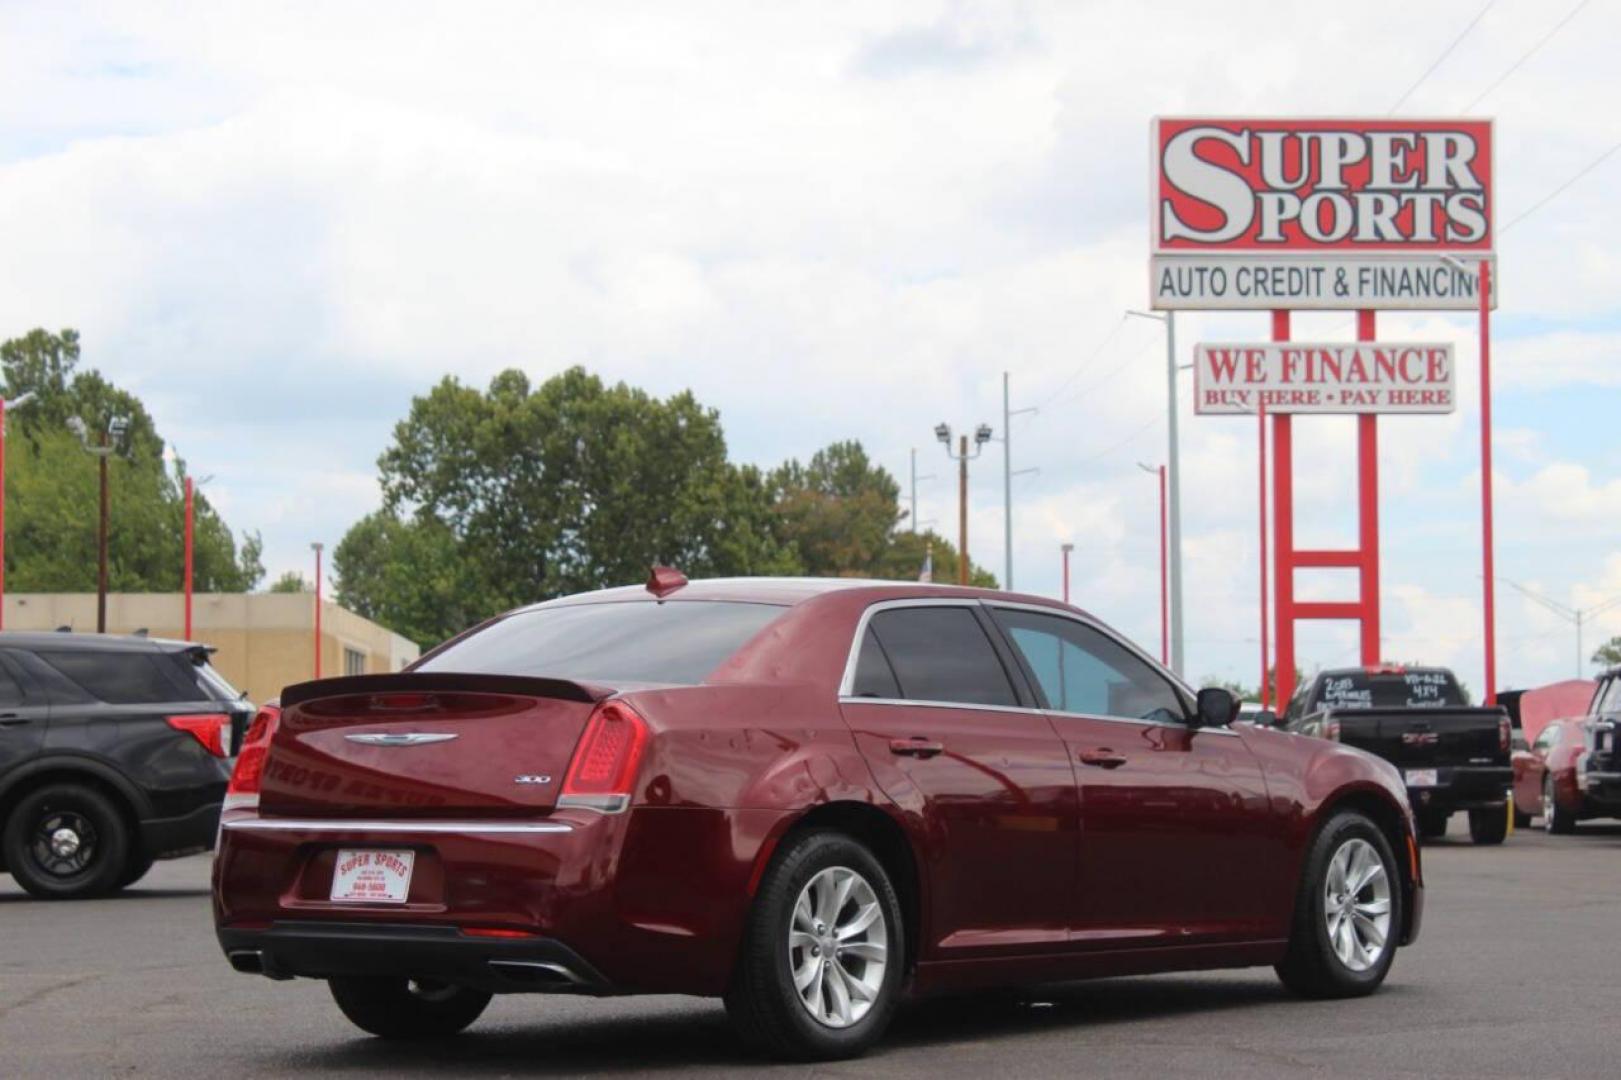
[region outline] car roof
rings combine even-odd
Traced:
[[[138,635],[127,635],[42,631],[0,631],[0,646],[27,649],[106,651],[176,651],[204,647],[194,643],[170,639],[154,638]]]
[[[871,591],[874,600],[918,598],[952,598],[1000,600],[1069,611],[1079,610],[1047,597],[988,589],[944,584],[841,577],[734,577],[692,580],[662,597],[667,601],[724,601],[792,606],[835,592]],[[625,586],[562,597],[518,609],[523,611],[594,603],[653,602],[660,600],[643,586]]]

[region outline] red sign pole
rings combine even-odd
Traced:
[[[1160,519],[1161,634],[1162,640],[1161,659],[1162,665],[1169,665],[1168,579],[1168,553],[1167,544],[1168,528],[1167,469],[1165,465],[1159,465],[1158,472]]]
[[[1493,493],[1491,427],[1490,326],[1490,269],[1488,260],[1482,259],[1479,265],[1479,322],[1480,344],[1482,509],[1483,557],[1483,617],[1485,701],[1488,706],[1496,704],[1494,535],[1493,530]]]
[[[194,564],[193,560],[194,538],[194,481],[188,474],[184,479],[183,577],[184,607],[184,640],[191,641],[193,633],[193,576]]]
[[[1270,657],[1269,653],[1268,588],[1267,578],[1268,564],[1266,494],[1266,407],[1263,399],[1258,406],[1258,467],[1259,561],[1260,593],[1260,642],[1261,656],[1259,693],[1260,703],[1263,708],[1268,706],[1270,698],[1268,675]]]
[[[1276,671],[1274,700],[1280,708],[1289,701],[1294,689],[1295,654],[1294,555],[1292,497],[1292,417],[1287,413],[1273,416],[1274,562],[1274,582],[1276,597]],[[1273,341],[1289,341],[1291,328],[1290,311],[1276,309],[1272,314]]]
[[[1361,659],[1364,666],[1377,666],[1381,661],[1378,489],[1378,434],[1376,413],[1358,416],[1358,456]],[[1360,309],[1357,314],[1357,334],[1360,341],[1376,341],[1376,311]]]

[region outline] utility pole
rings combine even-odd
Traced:
[[[913,533],[917,532],[918,522],[917,499],[917,485],[919,480],[927,480],[935,478],[933,474],[927,474],[920,476],[917,472],[917,449],[913,447],[910,451],[910,503],[909,524]]]
[[[951,428],[947,423],[940,423],[935,430],[936,437],[944,446],[948,457],[959,463],[959,552],[958,583],[966,586],[969,582],[968,523],[968,461],[979,456],[984,446],[993,436],[991,426],[981,423],[975,430],[974,437],[975,449],[971,455],[968,450],[968,435],[960,436],[960,450],[954,454],[951,450]]]
[[[99,472],[99,517],[97,537],[98,565],[97,633],[106,633],[106,603],[108,588],[108,563],[110,500],[108,468],[108,460],[115,451],[115,442],[121,440],[129,422],[125,417],[114,417],[100,434],[96,445],[90,442],[87,426],[81,417],[69,417],[68,426],[79,438],[85,450],[98,458]]]
[[[1601,603],[1583,608],[1574,608],[1553,600],[1530,588],[1505,577],[1498,577],[1500,581],[1508,585],[1555,614],[1574,624],[1576,632],[1576,678],[1582,678],[1587,659],[1585,655],[1583,633],[1585,624],[1596,616],[1621,604],[1621,596],[1615,596]]]
[[[1126,315],[1163,322],[1166,333],[1168,452],[1167,464],[1168,494],[1169,595],[1170,616],[1170,667],[1180,677],[1184,671],[1184,634],[1183,611],[1178,404],[1174,311],[1159,315],[1132,310]]]
[[[1035,469],[1013,471],[1011,464],[1011,418],[1016,415],[1038,412],[1034,407],[1015,410],[1010,409],[1009,372],[1003,371],[1003,408],[1004,422],[1001,440],[1004,444],[1004,518],[1005,574],[1003,589],[1013,590],[1013,556],[1012,533],[1011,479],[1015,475],[1039,471]]]

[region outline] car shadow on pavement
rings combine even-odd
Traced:
[[[101,897],[67,900],[43,900],[21,890],[0,892],[0,905],[16,903],[51,904],[60,904],[77,908],[90,905],[176,898],[209,897],[212,892],[207,888],[154,888],[146,889],[135,887]]]
[[[305,1051],[295,1059],[279,1058],[277,1066],[332,1072],[453,1072],[467,1074],[524,1072],[582,1074],[681,1068],[730,1067],[757,1071],[771,1065],[737,1042],[719,1003],[711,1009],[643,1016],[620,1013],[598,1019],[572,1020],[565,1025],[538,1020],[533,1027],[480,1032],[478,1026],[458,1039],[433,1044],[392,1044],[364,1038]],[[1153,1021],[1193,1013],[1211,1013],[1293,1000],[1269,974],[1244,981],[1162,977],[1118,979],[934,998],[905,1004],[880,1045],[865,1060],[878,1067],[886,1050],[937,1046],[1046,1031],[1074,1031],[1116,1023]]]

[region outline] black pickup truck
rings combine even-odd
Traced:
[[[1512,780],[1510,718],[1503,708],[1470,707],[1466,693],[1451,672],[1442,668],[1397,667],[1359,668],[1324,670],[1303,683],[1289,704],[1281,722],[1288,731],[1340,741],[1386,759],[1402,770],[1421,836],[1433,838],[1443,835],[1452,812],[1468,811],[1471,839],[1480,844],[1502,843],[1507,831],[1507,799]]]

